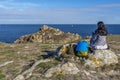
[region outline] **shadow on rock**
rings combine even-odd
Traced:
[[[41,51],[46,53],[48,54],[45,54],[41,55],[44,59],[52,57],[52,58],[56,58],[57,56],[57,55],[56,51],[52,51],[44,50],[46,51]]]

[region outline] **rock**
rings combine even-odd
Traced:
[[[120,54],[118,54],[116,55],[120,57]]]
[[[112,75],[110,76],[115,75],[119,75],[119,71],[116,71],[112,70],[108,72],[107,75]]]
[[[72,60],[73,62],[74,60],[75,54],[75,50],[74,49],[76,45],[75,43],[70,43],[72,44],[66,44],[61,46],[56,49],[56,50],[58,57],[59,58],[63,58],[61,59],[65,58],[68,58]]]
[[[94,67],[99,67],[105,65],[115,64],[118,63],[118,58],[116,54],[110,50],[95,50],[94,53],[96,54],[89,54],[89,58],[86,60],[85,59],[85,64],[83,65],[93,67],[96,68]],[[58,50],[56,50],[58,57],[58,59],[63,60],[65,58],[67,58],[67,60],[75,61],[79,61],[80,62],[79,58],[75,55],[75,49],[74,51],[76,44],[75,43],[73,44],[66,44],[56,49]]]
[[[80,71],[76,66],[74,63],[66,62],[68,63],[60,64],[49,69],[45,72],[45,77],[52,77],[53,74],[64,74],[62,75],[67,74],[76,74]]]
[[[47,43],[68,43],[80,40],[81,37],[77,34],[73,34],[68,32],[69,33],[66,33],[62,31],[61,31],[58,29],[50,27],[46,25],[43,25],[43,27],[41,27],[39,31],[33,34],[31,34],[23,36],[19,39],[14,42],[15,43],[21,43],[32,42]]]
[[[85,63],[86,61],[85,66],[94,67],[92,68],[99,67],[105,65],[115,64],[118,63],[118,58],[115,53],[110,50],[95,50],[95,54],[94,55],[90,54],[92,55],[89,55],[89,59],[85,61]]]
[[[91,75],[90,72],[89,72],[85,70],[82,71],[88,76]]]
[[[14,80],[26,80],[32,76],[33,72],[33,71],[37,65],[44,62],[48,62],[52,60],[49,59],[45,59],[47,60],[40,60],[35,62],[32,66],[32,67],[25,71],[20,74],[13,79]]]
[[[25,79],[23,75],[20,75],[18,76],[13,80],[25,80]]]
[[[0,67],[2,67],[14,62],[15,61],[9,61],[5,62],[1,64],[0,63]]]
[[[90,73],[95,74],[97,72],[95,71],[90,71]]]

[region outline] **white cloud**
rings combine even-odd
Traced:
[[[1,4],[0,8],[7,9],[16,9],[21,10],[33,8],[38,8],[42,6],[42,4],[35,3],[25,2],[16,2],[13,0],[7,0],[3,1],[0,1],[0,6]]]
[[[119,4],[115,4],[110,6],[110,4],[100,5],[88,7],[80,8],[81,7],[77,8],[51,8],[53,9],[49,8],[44,8],[40,6],[40,5],[36,3],[37,4],[33,3],[15,3],[14,1],[14,3],[0,4],[0,8],[5,8],[7,9],[3,10],[0,13],[0,23],[33,23],[31,24],[38,23],[49,23],[53,24],[58,23],[83,23],[87,24],[86,23],[90,24],[91,23],[95,23],[100,20],[103,20],[105,22],[114,23],[118,23],[120,21],[120,17],[119,16],[120,12],[116,10],[114,10],[117,8],[115,7],[119,8]],[[113,7],[111,8],[116,8],[115,9],[112,9],[108,7],[114,6]],[[10,9],[8,9],[6,8],[8,5]]]
[[[5,8],[5,6],[4,5],[0,5],[0,8]]]
[[[120,7],[120,3],[115,3],[117,4],[106,4],[98,6],[100,7],[104,7],[108,8],[113,7]]]

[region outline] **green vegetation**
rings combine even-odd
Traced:
[[[2,73],[2,71],[0,71],[0,80],[4,78],[5,78],[5,74]]]
[[[109,42],[114,42],[112,41],[116,42],[120,42],[120,35],[108,35],[107,38],[108,43]]]
[[[64,75],[60,74],[59,73],[56,77],[56,80],[64,80]]]
[[[55,51],[57,47],[58,47],[64,44],[45,44],[33,43],[17,44],[10,44],[0,43],[0,64],[1,64],[8,61],[14,61],[14,62],[3,67],[1,67],[0,72],[0,80],[4,80],[6,79],[5,77],[7,76],[7,80],[12,80],[17,75],[27,70],[32,66],[35,61],[39,60],[44,59],[42,55],[44,55],[48,53],[49,52],[45,52],[45,50],[51,51],[51,53]],[[57,65],[62,62],[60,62],[52,58],[53,60],[54,61],[44,63],[40,63],[35,69],[33,72],[33,75],[27,80],[45,80],[43,79],[47,80],[46,78],[40,75],[41,74],[42,74],[48,69],[53,66]],[[109,35],[107,38],[110,48],[111,49],[116,52],[116,54],[120,53],[120,35]],[[114,65],[106,66],[108,65],[106,65],[102,67],[95,70],[97,72],[106,72],[111,70],[120,71],[120,64],[116,64]],[[67,76],[67,77],[61,74],[59,74],[54,76],[50,79],[53,80],[64,80],[68,78],[69,76],[71,77],[71,75]],[[83,74],[79,74],[76,76],[77,75],[73,76],[72,77],[77,80],[82,79],[82,76],[85,74],[81,75]],[[84,70],[89,70],[89,68],[85,68],[81,66],[83,64],[79,63],[78,62],[78,67]],[[115,75],[114,77],[117,77],[113,79],[119,80],[120,78],[120,76]],[[120,63],[120,56],[119,58],[119,63]],[[90,40],[88,39],[87,39],[88,41]],[[67,56],[65,55],[64,55],[65,57]],[[51,57],[48,58],[51,59]]]
[[[5,74],[0,73],[0,79],[1,79],[5,78]]]
[[[55,61],[51,62],[41,63],[37,66],[38,72],[44,73],[45,71],[53,66],[58,65],[60,63],[58,61]]]

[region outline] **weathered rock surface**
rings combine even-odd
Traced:
[[[68,43],[80,40],[81,37],[77,34],[73,34],[69,32],[67,33],[63,32],[58,29],[53,28],[46,25],[45,25],[36,33],[23,36],[19,39],[14,42],[17,43],[21,43],[32,42],[47,43]]]
[[[73,59],[73,58],[75,55],[75,50],[74,49],[76,44],[74,43],[70,44],[66,44],[61,46],[56,49],[57,54],[60,59],[61,56],[68,57],[71,59]]]
[[[46,77],[52,77],[53,74],[64,74],[62,75],[67,74],[76,74],[80,71],[76,66],[74,63],[68,62],[67,63],[61,64],[58,65],[51,68],[46,71],[45,76]]]
[[[32,77],[32,73],[36,66],[41,63],[51,61],[48,59],[44,60],[40,60],[35,62],[31,68],[25,71],[21,74],[17,76],[14,80],[25,80],[29,78],[31,75]]]
[[[85,59],[85,66],[95,67],[93,68],[102,66],[107,65],[114,64],[118,63],[118,57],[114,52],[109,49],[110,50],[95,50],[94,53],[95,54],[89,53],[89,57],[86,61]],[[64,45],[61,47],[57,49],[58,58],[59,57],[61,57],[61,55],[71,59],[68,60],[72,59],[71,60],[73,61],[78,59],[76,59],[72,58],[74,57],[78,58],[77,57],[75,54],[75,49],[74,51],[75,47],[76,44],[67,44],[65,45]]]
[[[118,58],[115,53],[110,50],[95,50],[95,54],[93,56],[93,54],[89,56],[89,57],[88,61],[87,59],[85,65],[87,65],[91,67],[99,67],[105,65],[115,64],[118,63]]]

